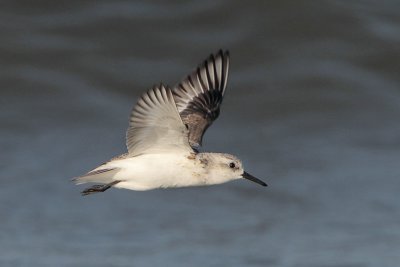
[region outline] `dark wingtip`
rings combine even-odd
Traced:
[[[230,53],[228,49],[224,49],[220,48],[215,55],[218,55],[222,57],[222,58],[227,57],[229,57]],[[214,54],[209,55],[211,56]]]

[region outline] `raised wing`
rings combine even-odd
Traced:
[[[171,89],[161,85],[155,87],[144,93],[134,108],[131,115],[129,127],[126,134],[126,142],[129,156],[136,156],[141,154],[154,153],[170,153],[176,151],[192,151],[188,141],[188,132],[179,115],[176,106]]]
[[[220,110],[220,106],[222,102],[227,82],[229,66],[229,52],[220,50],[217,54],[209,56],[193,73],[188,76],[174,88],[173,94],[178,110],[183,122],[187,127],[189,131],[189,144],[195,148],[202,145],[202,138],[206,130],[219,115]]]

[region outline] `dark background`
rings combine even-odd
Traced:
[[[399,198],[400,116],[400,3],[395,1],[176,1],[141,2],[123,1],[2,1],[0,5],[0,219],[0,266],[238,266],[333,267],[398,266],[400,259],[400,203]],[[207,132],[204,141],[206,151],[231,153],[242,159],[248,172],[270,183],[268,189],[243,180],[217,186],[140,192],[112,189],[103,194],[81,197],[79,193],[83,188],[74,186],[69,178],[82,174],[118,154],[125,152],[124,135],[131,108],[141,93],[160,81],[173,85],[186,75],[207,56],[221,48],[229,49],[231,53],[231,72],[220,118]]]

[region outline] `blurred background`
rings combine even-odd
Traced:
[[[264,266],[329,267],[398,266],[400,259],[400,149],[400,74],[400,1],[207,1],[158,1],[154,2],[124,1],[3,1],[0,5],[0,147],[0,266]],[[141,93],[160,81],[173,85],[189,73],[210,54],[221,48],[231,51],[231,64],[228,88],[219,119],[207,132],[204,139],[204,151],[233,153],[242,159],[247,170],[269,184],[268,189],[243,180],[217,186],[140,192],[112,189],[104,193],[82,198],[79,193],[85,186],[74,186],[69,180],[126,151],[124,137],[130,111]]]

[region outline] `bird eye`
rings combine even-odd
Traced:
[[[229,165],[230,168],[235,168],[235,163],[231,162]]]

